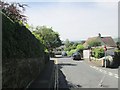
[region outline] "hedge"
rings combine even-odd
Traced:
[[[105,53],[104,54],[104,49],[102,48],[96,48],[92,50],[92,56],[96,58],[100,58],[104,57]]]
[[[38,40],[35,37],[26,27],[21,25],[17,22],[13,22],[8,18],[4,15],[2,15],[2,35],[2,72],[2,87],[5,88],[25,88],[28,84],[31,81],[37,77],[40,73],[45,65],[49,60],[49,56],[48,54],[44,52],[44,47],[42,43]]]

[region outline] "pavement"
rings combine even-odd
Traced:
[[[46,88],[44,89],[49,89],[54,87],[54,60],[50,60],[47,64],[44,69],[37,78],[30,83],[27,89],[33,89],[33,90],[37,88],[42,88],[40,89]]]
[[[100,61],[91,60],[91,61],[88,59],[84,59],[85,62],[91,65],[93,65],[97,67],[102,67],[102,65]]]

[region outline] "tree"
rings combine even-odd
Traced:
[[[0,8],[2,9],[2,13],[3,13],[11,19],[11,20],[15,21],[19,21],[21,24],[21,22],[26,24],[27,22],[26,16],[22,14],[25,10],[25,6],[28,6],[26,4],[14,3],[9,3],[2,1],[0,1]]]
[[[67,40],[66,38],[65,43],[66,48],[70,46],[70,42],[68,38]]]
[[[59,33],[53,31],[52,28],[48,28],[45,26],[37,26],[35,31],[33,31],[33,33],[41,42],[42,40],[42,42],[45,46],[47,50],[48,48],[48,51],[52,51],[54,48],[59,47],[62,43],[59,36]]]
[[[78,45],[77,46],[77,50],[83,50],[84,48],[84,46],[80,44]]]
[[[101,42],[95,40],[93,41],[88,42],[89,47],[94,47],[102,45],[101,44]]]

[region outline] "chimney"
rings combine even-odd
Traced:
[[[98,36],[101,37],[101,34],[99,32]]]

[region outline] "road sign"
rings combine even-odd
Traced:
[[[104,49],[104,51],[107,51],[107,48],[105,44]]]

